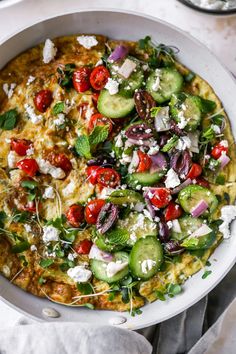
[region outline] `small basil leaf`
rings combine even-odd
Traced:
[[[65,108],[65,103],[61,101],[62,102],[57,102],[54,106],[52,110],[52,112],[54,115],[58,115],[59,113],[63,113],[63,112]]]
[[[0,128],[4,130],[11,130],[15,128],[17,122],[18,114],[17,110],[16,109],[12,109],[6,112],[1,115],[0,116]]]

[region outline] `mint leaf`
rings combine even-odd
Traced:
[[[168,285],[167,292],[169,297],[172,297],[177,295],[182,292],[182,289],[180,285],[179,284],[175,284],[171,283]]]
[[[202,276],[202,279],[204,279],[208,277],[212,272],[211,270],[206,270]]]
[[[56,103],[53,108],[52,111],[53,114],[56,115],[60,113],[64,113],[63,112],[65,108],[65,103],[61,101],[61,102]]]
[[[91,157],[90,144],[88,136],[84,135],[82,135],[78,137],[76,141],[75,146],[76,152],[82,157],[86,157],[84,158],[90,159]]]
[[[39,264],[42,268],[46,268],[53,264],[54,262],[54,260],[52,259],[42,259],[39,263]]]
[[[105,126],[95,126],[95,127],[89,137],[89,142],[91,146],[94,146],[105,141],[107,138],[109,134],[109,128],[106,124]]]
[[[80,292],[80,293],[84,295],[88,295],[93,293],[93,289],[90,283],[77,283],[77,288]]]
[[[0,116],[0,129],[7,130],[11,130],[15,128],[17,122],[18,114],[17,110],[15,109],[13,109],[6,112],[1,115]]]
[[[119,245],[127,244],[126,243],[129,238],[129,234],[127,230],[123,229],[117,229],[119,228],[108,231],[105,235],[106,239],[110,244]]]

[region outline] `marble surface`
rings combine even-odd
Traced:
[[[86,0],[23,0],[15,3],[6,8],[7,0],[0,2],[0,42],[6,37],[20,29],[28,26],[43,18],[87,8],[117,8],[131,10],[154,16],[170,23],[186,31],[201,41],[213,51],[223,64],[231,70],[236,76],[236,16],[225,17],[221,17],[206,15],[196,12],[188,8],[174,0],[113,0]],[[0,301],[0,328],[13,325],[23,316]],[[13,1],[9,0],[9,5]]]

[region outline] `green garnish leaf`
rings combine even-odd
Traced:
[[[35,189],[38,185],[39,184],[35,181],[31,180],[24,180],[21,182],[21,186],[25,188],[31,189],[31,190]]]
[[[59,113],[63,113],[65,108],[65,103],[62,101],[58,102],[54,105],[54,106],[52,110],[52,112],[54,115],[58,115]]]
[[[84,295],[88,295],[93,293],[93,288],[91,284],[89,283],[77,283],[77,288],[80,292],[80,293]]]
[[[129,288],[125,287],[121,289],[122,298],[122,302],[125,303],[125,304],[130,302],[130,298],[128,289]]]
[[[211,270],[206,270],[202,276],[202,279],[204,279],[208,277],[212,272]]]
[[[163,301],[167,300],[166,299],[164,293],[158,290],[155,290],[156,297],[160,300]]]
[[[19,258],[21,260],[24,267],[28,266],[28,262],[25,257],[24,255],[20,255]]]
[[[105,141],[107,138],[109,134],[109,128],[106,124],[105,126],[95,126],[95,127],[89,137],[89,140],[90,146],[94,146]]]
[[[142,314],[142,310],[138,308],[137,309],[133,309],[131,313],[132,318],[133,317],[137,315],[141,315]]]
[[[0,129],[6,130],[10,130],[14,129],[17,123],[17,119],[19,114],[18,113],[16,109],[12,109],[6,112],[1,115],[0,116]]]
[[[182,287],[178,284],[176,284],[170,283],[167,288],[167,292],[169,297],[173,297],[177,295],[182,292]]]
[[[174,148],[177,145],[179,138],[177,135],[173,135],[167,142],[163,147],[161,150],[164,152],[167,152]]]
[[[160,111],[162,108],[163,107],[155,107],[151,108],[151,112],[150,110],[151,114],[151,117],[154,117],[152,118],[156,117],[156,116]]]
[[[90,159],[91,157],[90,144],[88,136],[84,135],[82,135],[78,137],[76,141],[75,146],[76,151],[81,157],[85,157],[86,159]]]
[[[12,221],[16,223],[18,222],[23,223],[30,219],[30,213],[26,211],[21,211],[23,212],[16,210],[14,210],[14,212],[12,216]]]
[[[7,217],[6,213],[4,211],[0,211],[0,228],[4,228],[4,224]]]
[[[42,259],[41,261],[40,259],[39,265],[43,268],[47,268],[53,264],[54,262],[54,260],[52,259]]]
[[[94,310],[94,308],[95,308],[93,304],[88,303],[84,303],[86,304],[81,305],[88,308],[92,310]]]
[[[181,246],[188,248],[189,247],[194,247],[198,245],[199,241],[199,239],[194,237],[190,237],[192,238],[186,238],[181,244]]]
[[[42,276],[38,279],[38,283],[41,285],[45,283],[46,281]]]
[[[228,193],[226,192],[224,192],[224,198],[228,205],[229,203],[230,205],[230,197]]]
[[[11,251],[14,253],[20,253],[25,251],[29,249],[30,247],[30,245],[28,241],[25,240],[17,243],[13,246],[12,245]]]
[[[151,36],[150,38],[150,36],[146,36],[145,38],[139,40],[138,43],[139,48],[143,50],[147,50],[150,45]]]
[[[224,185],[225,183],[225,176],[223,175],[218,175],[216,178],[215,183],[216,181],[216,184],[220,185]]]
[[[215,139],[215,132],[212,127],[209,127],[209,128],[205,130],[202,132],[200,141],[201,143],[206,144],[210,142]]]
[[[195,73],[194,73],[190,71],[187,75],[184,76],[184,80],[189,83],[190,82],[196,77]]]
[[[127,230],[123,229],[114,229],[109,231],[105,233],[106,241],[110,243],[110,244],[119,245],[124,245],[129,239],[129,234]]]
[[[211,112],[215,110],[216,106],[216,103],[214,101],[201,98],[201,110],[203,114],[206,114]]]
[[[58,67],[57,71],[59,75],[58,82],[61,87],[65,87],[67,89],[71,88],[73,86],[72,81],[73,72],[74,72],[76,67],[75,64],[66,64],[64,68],[65,69]]]

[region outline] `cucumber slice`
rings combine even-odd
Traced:
[[[152,173],[152,174],[148,172],[134,173],[128,176],[127,181],[128,185],[132,188],[136,188],[138,186],[136,185],[147,186],[151,186],[155,184],[160,181],[165,174],[166,172],[166,170],[162,170],[164,171],[156,172]]]
[[[192,216],[186,215],[186,216],[179,218],[178,221],[180,225],[181,231],[181,233],[176,232],[171,229],[171,238],[179,241],[184,239],[186,238],[195,231],[200,228],[203,222],[204,221],[200,218],[193,218]]]
[[[144,201],[144,199],[142,195],[140,193],[130,190],[126,189],[128,190],[118,190],[111,193],[108,200],[114,204],[119,205],[127,204],[136,203]]]
[[[191,213],[192,209],[202,200],[204,200],[208,205],[208,212],[206,212],[206,214],[211,213],[213,213],[217,207],[218,203],[218,201],[216,197],[213,192],[212,192],[207,188],[197,185],[190,185],[180,191],[178,195],[178,199],[181,206],[184,210],[185,212],[190,213]]]
[[[172,117],[174,118],[176,122],[180,122],[182,117],[187,121],[187,125],[183,128],[187,131],[192,132],[190,131],[195,131],[201,122],[202,113],[201,108],[201,101],[200,97],[184,94],[176,94],[178,95],[173,95],[170,102],[170,109]]]
[[[162,68],[152,72],[148,78],[147,80],[146,87],[147,90],[152,96],[157,103],[162,103],[169,100],[171,98],[172,94],[177,93],[181,90],[183,83],[183,78],[181,74],[175,69],[171,68]],[[159,77],[160,82],[159,87],[156,92],[153,88],[158,80]]]
[[[93,259],[90,262],[91,269],[95,277],[100,280],[110,283],[116,282],[122,279],[126,276],[128,275],[129,271],[128,265],[123,269],[114,275],[115,276],[109,277],[107,274],[107,263],[99,260]],[[114,254],[114,262],[119,261],[121,261],[121,263],[129,262],[129,255],[125,252],[118,252]]]
[[[195,238],[186,238],[182,243],[182,244],[180,245],[189,250],[202,250],[210,248],[215,241],[216,239],[216,235],[214,231],[206,235]]]
[[[130,256],[129,266],[133,275],[144,280],[146,280],[150,278],[156,274],[162,263],[163,259],[163,250],[161,245],[157,238],[150,236],[145,237],[147,238],[142,238],[137,241],[133,247],[131,251]]]
[[[121,118],[125,117],[131,113],[133,111],[134,107],[134,99],[132,98],[126,98],[118,94],[112,95],[110,95],[108,91],[106,89],[102,90],[99,96],[97,108],[100,113],[107,117],[115,119],[116,118]]]

